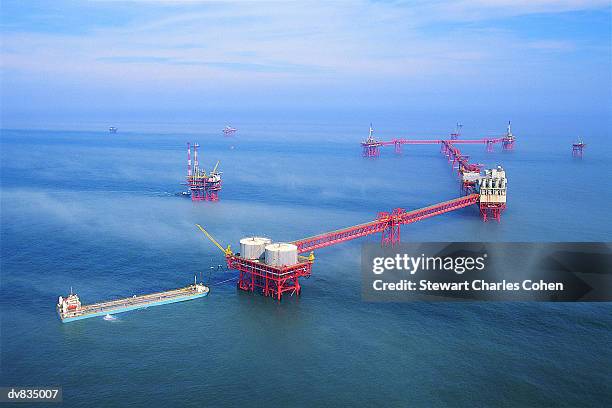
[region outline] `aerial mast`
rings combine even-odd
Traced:
[[[192,175],[191,156],[191,147],[189,141],[187,144],[187,173],[188,177],[191,177]]]
[[[199,170],[198,153],[199,144],[196,142],[194,145],[194,172],[196,176],[199,174]]]
[[[367,141],[370,142],[374,142],[373,133],[374,130],[373,129],[372,123],[370,123],[369,131],[369,135]]]

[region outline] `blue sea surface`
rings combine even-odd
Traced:
[[[337,123],[287,123],[277,124],[236,124],[241,130],[232,138],[223,137],[217,124],[188,131],[140,131],[121,128],[116,135],[105,131],[1,130],[1,311],[0,386],[62,385],[66,407],[108,406],[342,406],[455,407],[612,406],[612,303],[424,303],[374,304],[361,301],[360,244],[381,239],[373,236],[318,250],[312,277],[302,282],[302,296],[287,296],[280,302],[236,289],[233,271],[216,271],[224,256],[193,225],[200,222],[223,244],[237,247],[240,237],[257,234],[285,242],[374,219],[379,211],[418,208],[460,196],[457,179],[436,146],[406,146],[401,156],[386,148],[377,160],[362,159],[359,142],[367,133],[367,127]],[[402,227],[402,241],[611,241],[609,133],[593,134],[582,159],[571,158],[571,139],[523,127],[516,126],[516,150],[487,153],[482,145],[461,147],[463,152],[489,167],[502,163],[509,177],[508,207],[500,223],[481,221],[476,208],[467,208]],[[202,299],[121,314],[113,321],[95,318],[62,325],[55,313],[56,298],[74,289],[86,303],[183,286],[192,281],[194,274],[213,284],[210,296]],[[174,194],[183,190],[187,141],[200,142],[200,164],[209,170],[220,159],[224,182],[220,201],[196,203]],[[414,135],[400,132],[401,126],[378,137],[434,137],[434,133]]]

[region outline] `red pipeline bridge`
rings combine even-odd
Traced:
[[[198,227],[225,255],[228,267],[239,272],[237,287],[245,291],[256,292],[281,300],[283,294],[299,295],[301,291],[300,278],[306,278],[311,275],[315,257],[313,251],[319,249],[377,233],[382,233],[381,245],[386,246],[392,246],[400,243],[400,236],[401,226],[412,223],[473,205],[478,203],[479,194],[472,194],[467,196],[447,201],[412,211],[397,208],[390,213],[382,212],[373,221],[321,234],[291,242],[298,247],[298,253],[302,254],[310,252],[309,256],[299,256],[297,263],[293,265],[273,266],[257,260],[246,259],[238,254],[232,253],[229,246],[225,249],[207,232],[199,224]]]
[[[381,232],[382,234],[381,244],[385,246],[391,245],[392,246],[400,242],[400,229],[401,225],[409,224],[438,215],[470,206],[478,203],[479,196],[477,193],[408,212],[400,208],[395,209],[391,213],[381,212],[375,220],[365,223],[291,242],[298,247],[298,252],[303,253],[344,242],[365,236]]]
[[[394,139],[390,141],[379,141],[374,138],[372,125],[370,125],[368,138],[361,143],[364,157],[377,157],[380,153],[380,147],[394,145],[396,153],[401,153],[402,145],[441,145],[441,152],[447,159],[453,170],[457,169],[457,173],[461,178],[461,193],[468,195],[476,193],[478,189],[478,183],[483,165],[469,162],[469,157],[461,152],[458,145],[475,144],[484,144],[489,152],[493,151],[493,146],[502,142],[503,150],[512,150],[516,139],[512,133],[511,124],[509,121],[505,136],[470,140],[459,140],[461,125],[457,123],[457,131],[451,134],[451,139],[414,140],[406,139]],[[479,203],[482,219],[487,222],[489,215],[499,222],[502,211],[506,208],[505,201],[493,204],[488,199]]]
[[[401,139],[397,138],[389,141],[379,141],[374,138],[374,131],[371,124],[370,125],[368,138],[361,143],[364,157],[378,157],[380,154],[380,148],[386,146],[393,146],[396,153],[402,153],[402,145],[425,145],[449,143],[456,144],[484,144],[489,152],[493,151],[494,145],[502,142],[503,150],[512,150],[516,139],[512,133],[510,121],[508,122],[506,134],[503,136],[469,140],[460,140],[461,130],[462,125],[458,123],[456,132],[450,134],[450,139],[434,139],[430,140],[426,139],[417,140],[411,139]]]
[[[489,152],[493,151],[494,145],[501,143],[504,150],[511,150],[514,145],[514,138],[509,138],[505,136],[503,137],[489,138],[466,140],[453,139],[449,140],[441,139],[435,139],[429,140],[423,139],[419,140],[403,139],[393,139],[389,141],[385,141],[367,140],[361,143],[363,153],[363,157],[378,157],[380,154],[380,148],[386,146],[394,146],[395,153],[401,154],[403,145],[434,145],[446,143],[455,144],[482,144],[486,146],[486,150]]]

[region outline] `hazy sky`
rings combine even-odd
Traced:
[[[611,9],[609,0],[521,0],[351,1],[233,2],[107,1],[87,2],[2,0],[2,126],[51,118],[83,118],[98,119],[118,115],[171,120],[226,109],[251,112],[281,109],[287,111],[398,110],[429,113],[436,112],[478,111],[483,117],[487,114],[533,112],[557,114],[609,115],[611,96]]]

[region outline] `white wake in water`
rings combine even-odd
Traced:
[[[106,321],[116,321],[117,319],[117,318],[109,314],[105,315],[103,319]]]

